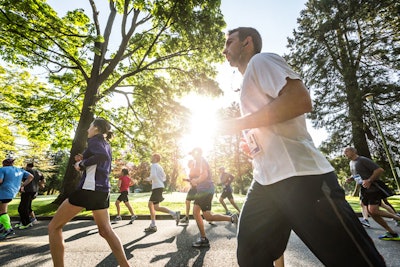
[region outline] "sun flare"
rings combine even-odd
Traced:
[[[190,152],[194,147],[201,147],[203,151],[203,155],[206,156],[212,149],[214,145],[214,141],[216,133],[217,119],[217,111],[222,107],[218,104],[218,100],[196,95],[191,95],[186,97],[183,102],[191,110],[192,114],[190,121],[190,125],[189,130],[183,137],[180,144],[183,152],[186,153]]]

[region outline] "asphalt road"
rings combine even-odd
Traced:
[[[198,237],[198,229],[193,219],[188,226],[176,226],[174,220],[157,220],[158,232],[147,234],[142,230],[150,224],[148,218],[136,220],[131,226],[127,219],[112,225],[124,245],[126,254],[132,266],[211,266],[233,267],[237,266],[235,253],[236,247],[236,226],[230,223],[220,222],[211,225],[206,222],[206,231],[211,244],[210,248],[196,249],[191,247],[191,243]],[[66,243],[65,266],[80,267],[102,266],[107,267],[117,266],[117,262],[113,256],[105,240],[98,235],[97,228],[93,220],[74,220],[64,227],[64,238]],[[0,242],[0,266],[52,266],[51,256],[49,250],[47,231],[48,220],[39,220],[38,224],[26,230],[16,230],[16,235],[12,238]],[[323,266],[294,233],[292,233],[285,255],[285,266],[290,267]],[[400,241],[381,241],[376,237],[385,231],[370,219],[372,228],[367,228],[367,231],[373,239],[378,249],[385,259],[389,267],[400,267]],[[393,222],[388,222],[393,226]]]

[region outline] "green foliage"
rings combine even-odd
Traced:
[[[94,116],[102,116],[110,120],[119,136],[113,144],[119,157],[133,150],[137,150],[137,161],[146,158],[154,151],[160,152],[168,158],[174,159],[165,166],[173,182],[177,176],[177,156],[176,141],[180,134],[187,117],[187,111],[177,102],[177,98],[194,91],[202,94],[219,95],[221,91],[214,79],[216,71],[212,63],[221,62],[223,58],[220,49],[224,42],[224,34],[221,29],[225,26],[219,7],[220,1],[209,0],[175,1],[137,1],[125,0],[111,1],[107,4],[101,1],[92,1],[89,8],[80,7],[69,11],[60,18],[54,9],[43,1],[22,0],[22,1],[3,1],[0,5],[0,52],[1,59],[19,66],[41,68],[46,71],[47,85],[42,85],[35,92],[35,100],[29,103],[40,130],[40,137],[54,138],[53,146],[55,151],[71,144],[70,133],[71,129],[76,129],[70,152],[71,156],[83,151],[85,145],[87,129]],[[67,164],[63,188],[66,194],[74,187],[78,176],[72,166],[72,156]],[[124,106],[110,107],[110,103],[117,94],[125,95],[127,100]],[[7,111],[16,118],[22,116],[21,121],[29,127],[33,124],[27,121],[19,109],[14,108]],[[105,21],[100,20],[99,13],[109,15]],[[28,95],[24,95],[23,101],[19,101],[18,105],[27,103]]]
[[[399,66],[400,41],[398,13],[400,6],[399,2],[394,0],[374,1],[354,1],[350,0],[336,1],[329,0],[323,1],[312,0],[307,3],[298,20],[299,26],[294,32],[294,37],[289,40],[290,54],[287,56],[291,65],[301,72],[306,83],[310,88],[314,102],[314,110],[310,116],[315,127],[325,127],[331,135],[330,139],[322,144],[322,148],[329,153],[342,151],[343,147],[350,144],[355,146],[361,155],[370,157],[370,148],[376,154],[382,146],[380,138],[377,133],[370,108],[364,100],[363,95],[370,92],[374,93],[377,99],[377,108],[385,134],[390,144],[394,146],[398,145],[399,135],[399,115],[400,107],[398,103],[400,99]],[[366,135],[372,140],[368,143]],[[400,154],[397,149],[396,156]]]
[[[10,129],[9,128],[9,121],[4,118],[0,115],[0,159],[2,159],[6,158],[7,154],[8,153],[15,150],[14,149],[15,145],[14,144],[15,139]]]

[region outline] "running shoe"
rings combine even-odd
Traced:
[[[178,225],[180,220],[180,211],[176,211],[175,214],[174,218],[176,222],[176,225]]]
[[[0,223],[0,234],[2,234],[5,230],[4,226],[2,226],[4,225]]]
[[[18,228],[18,229],[23,230],[33,226],[33,225],[34,224],[30,223],[26,225],[22,225],[22,223]]]
[[[231,216],[231,222],[236,225],[238,224],[239,216],[238,214],[234,214],[232,215]]]
[[[368,219],[361,219],[360,221],[363,226],[370,227],[370,223],[369,223]]]
[[[205,236],[204,238],[200,237],[196,240],[196,241],[192,243],[192,247],[200,248],[201,247],[210,247],[209,241]]]
[[[387,233],[378,237],[380,238],[378,239],[389,241],[400,241],[400,238],[398,234],[396,233],[385,232]]]
[[[129,224],[131,224],[139,217],[135,215],[131,216],[131,218]]]
[[[122,220],[122,217],[121,216],[117,216],[113,219],[115,220],[112,220],[112,223],[117,223]]]
[[[225,215],[227,215],[231,216],[233,214],[229,211],[230,210],[226,211]]]
[[[3,240],[10,236],[15,234],[14,230],[11,228],[10,229],[3,231],[5,232],[0,235],[0,240]]]
[[[156,232],[157,230],[157,226],[152,226],[150,225],[147,229],[146,227],[144,231],[147,232]]]
[[[182,218],[179,222],[180,223],[185,224],[189,224],[189,218],[186,216]]]
[[[34,217],[33,216],[30,220],[31,223],[33,224],[37,224],[38,222],[36,218]]]
[[[19,227],[23,225],[21,224],[23,223],[19,222],[15,224],[14,227],[15,228],[19,228]]]

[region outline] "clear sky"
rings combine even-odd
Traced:
[[[275,0],[221,0],[221,10],[225,18],[228,30],[241,26],[252,27],[257,29],[260,33],[263,39],[263,52],[273,52],[282,55],[286,52],[287,37],[292,35],[293,30],[297,27],[296,24],[301,10],[305,8],[306,0],[285,0],[281,1]]]

